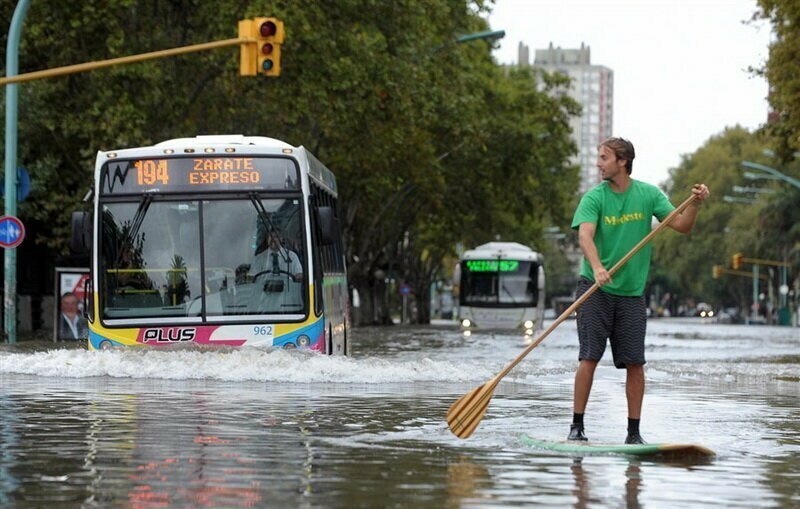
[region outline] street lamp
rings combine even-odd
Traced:
[[[743,175],[746,179],[753,180],[781,180],[780,177],[768,174],[760,173],[748,172],[744,172]]]
[[[787,175],[774,168],[762,164],[749,161],[742,161],[740,166],[754,170],[758,170],[758,173],[747,171],[743,173],[744,177],[751,180],[767,179],[768,180],[778,180],[786,182],[799,189],[800,189],[800,180]],[[780,312],[786,313],[786,307],[788,303],[788,297],[789,289],[787,284],[788,272],[788,265],[782,265],[780,275],[781,282],[780,291]],[[765,149],[761,152],[768,157],[775,157],[775,152],[769,149]],[[740,188],[736,185],[733,190],[742,189],[746,189],[750,192],[764,192],[768,190],[755,191],[756,188]],[[794,158],[800,157],[800,152],[794,152]]]
[[[722,200],[728,203],[735,203],[752,204],[757,203],[755,199],[739,197],[732,196],[728,195],[724,195]]]
[[[750,193],[773,194],[776,192],[774,189],[753,187],[733,186],[733,191],[737,193]]]
[[[492,40],[496,40],[505,37],[505,30],[498,30],[496,31],[485,31],[459,36],[454,40],[458,43],[466,42],[468,41],[481,39]]]
[[[778,179],[786,182],[800,189],[800,180],[794,178],[784,174],[781,172],[775,169],[765,165],[749,161],[742,161],[741,165],[746,168],[757,170],[765,173],[759,174],[751,174],[754,175],[759,175],[759,178],[765,178],[760,176],[764,174],[771,175],[774,179]]]
[[[494,31],[488,30],[490,31],[485,31],[462,35],[456,37],[452,40],[446,43],[436,47],[432,51],[433,53],[437,52],[450,45],[451,44],[457,44],[477,40],[486,40],[493,41],[505,37],[505,30],[498,30]]]

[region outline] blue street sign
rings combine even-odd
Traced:
[[[407,284],[406,285],[405,283],[400,285],[399,289],[399,293],[402,295],[409,295],[413,293],[413,289]]]
[[[24,201],[28,195],[30,191],[30,185],[31,183],[29,173],[23,167],[19,167],[18,170],[17,182],[18,200],[20,202]]]
[[[31,183],[29,173],[23,167],[19,167],[17,174],[17,201],[22,202],[28,195],[30,191],[30,185]],[[0,182],[0,195],[4,195],[5,186],[5,182]]]
[[[13,216],[2,216],[0,219],[0,247],[7,248],[14,248],[21,244],[25,236],[25,230],[24,226],[20,220]]]

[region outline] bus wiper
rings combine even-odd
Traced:
[[[263,204],[255,192],[248,193],[250,200],[257,212],[258,216],[265,228],[271,229],[274,234],[278,235],[282,246],[285,244],[285,240],[270,218]],[[285,257],[281,254],[282,257],[288,265],[290,262],[290,258],[287,250]],[[265,233],[269,236],[269,230]]]
[[[502,290],[506,292],[511,299],[511,304],[517,304],[516,300],[514,296],[508,289],[505,284],[505,277],[502,276],[500,272],[500,267],[502,262],[501,258],[497,257],[497,272],[498,270],[497,276],[499,280],[500,284]]]
[[[513,294],[509,291],[505,285],[506,284],[502,284],[501,287],[508,295],[511,299],[511,303],[514,304],[516,304],[517,303],[515,298]]]
[[[127,240],[132,244],[140,229],[145,216],[153,199],[151,194],[143,196],[137,208],[137,210],[132,221],[131,226]]]
[[[148,194],[143,196],[139,203],[133,219],[132,219],[128,233],[122,240],[122,246],[133,246],[135,239],[138,234],[153,198],[152,194]],[[116,266],[119,266],[123,255],[123,250],[120,250],[116,260]]]

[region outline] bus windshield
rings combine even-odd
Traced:
[[[307,278],[301,198],[268,198],[251,193],[248,198],[226,199],[183,199],[144,195],[139,201],[109,202],[101,204],[100,261],[101,315],[103,319],[125,321],[148,318],[155,323],[160,316],[181,323],[198,323],[206,321],[232,321],[278,314],[283,318],[301,318],[306,314]]]
[[[467,260],[461,262],[461,284],[460,297],[461,305],[481,307],[529,307],[536,306],[538,297],[537,292],[537,264],[533,262],[512,260]]]

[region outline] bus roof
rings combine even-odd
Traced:
[[[522,244],[514,242],[490,242],[467,251],[462,254],[461,259],[464,260],[506,259],[529,261],[541,261],[541,254]]]
[[[248,145],[266,148],[271,148],[282,149],[287,148],[296,149],[298,148],[280,140],[272,138],[260,136],[228,135],[199,135],[193,138],[180,138],[168,140],[158,143],[154,147],[166,148],[183,147],[193,147],[211,145]]]
[[[277,153],[286,150],[296,151],[300,152],[304,151],[303,147],[295,147],[283,141],[268,137],[236,135],[200,135],[192,138],[179,138],[162,141],[151,146],[132,147],[102,151],[98,151],[98,160],[104,160],[109,157],[139,157],[143,154],[147,154],[159,151],[173,150],[177,153],[187,151],[191,149],[199,154],[203,148],[239,148],[250,154],[254,150],[265,150]]]
[[[303,166],[307,161],[309,170],[308,174],[319,185],[335,196],[339,193],[334,174],[320,162],[303,146],[293,146],[283,141],[269,137],[240,135],[200,135],[188,138],[177,138],[163,141],[150,146],[133,147],[124,149],[102,151],[98,151],[95,171],[99,171],[103,164],[109,159],[122,158],[148,157],[157,152],[179,155],[181,152],[191,154],[196,153],[200,155],[209,147],[211,153],[221,151],[245,154],[290,154],[298,158]]]

